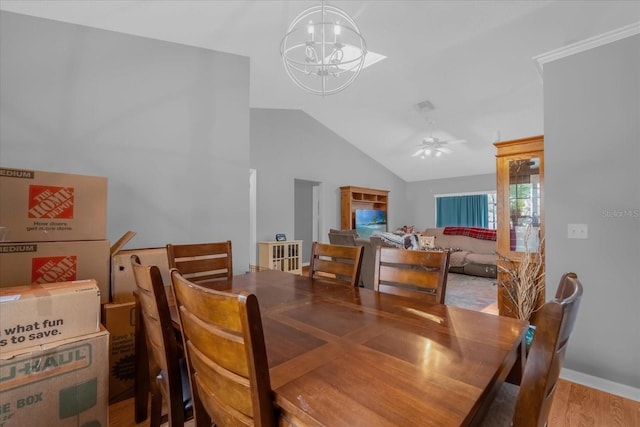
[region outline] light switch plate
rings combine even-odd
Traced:
[[[568,224],[568,239],[588,239],[588,224]]]

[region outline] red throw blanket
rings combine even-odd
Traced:
[[[479,239],[484,240],[496,240],[496,230],[476,227],[445,227],[443,233],[443,234],[448,235],[461,235]]]

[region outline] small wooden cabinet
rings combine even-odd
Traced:
[[[512,261],[516,266],[525,251],[535,252],[539,249],[544,250],[541,244],[544,233],[544,213],[543,204],[544,182],[544,137],[541,135],[517,140],[493,143],[497,149],[496,160],[497,194],[497,250],[500,257],[498,265],[506,268],[513,267],[505,258]],[[502,287],[498,287],[498,307],[500,315],[514,317],[507,291]],[[498,282],[504,281],[507,273],[498,268]],[[538,305],[545,302],[544,290],[538,299]]]
[[[294,241],[259,241],[259,267],[265,269],[270,269],[283,271],[298,274],[302,274],[302,240]]]
[[[351,186],[340,187],[341,191],[341,229],[346,230],[355,229],[355,211],[358,209],[366,209],[383,211],[388,224],[388,190],[382,190],[359,187]]]

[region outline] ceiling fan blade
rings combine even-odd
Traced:
[[[446,141],[447,144],[458,144],[467,143],[467,140],[463,139],[457,139],[459,140],[454,140]]]
[[[419,155],[424,152],[424,148],[421,148],[415,152],[412,156],[413,157],[415,157]]]
[[[450,149],[445,147],[439,147],[436,149],[446,154],[450,154],[454,152]]]

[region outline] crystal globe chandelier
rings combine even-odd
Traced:
[[[339,8],[326,5],[323,0],[321,5],[314,6],[300,13],[291,23],[281,43],[280,49],[283,62],[287,74],[296,85],[311,93],[323,96],[338,93],[350,85],[358,76],[364,65],[367,51],[366,44],[355,21],[345,12]]]

